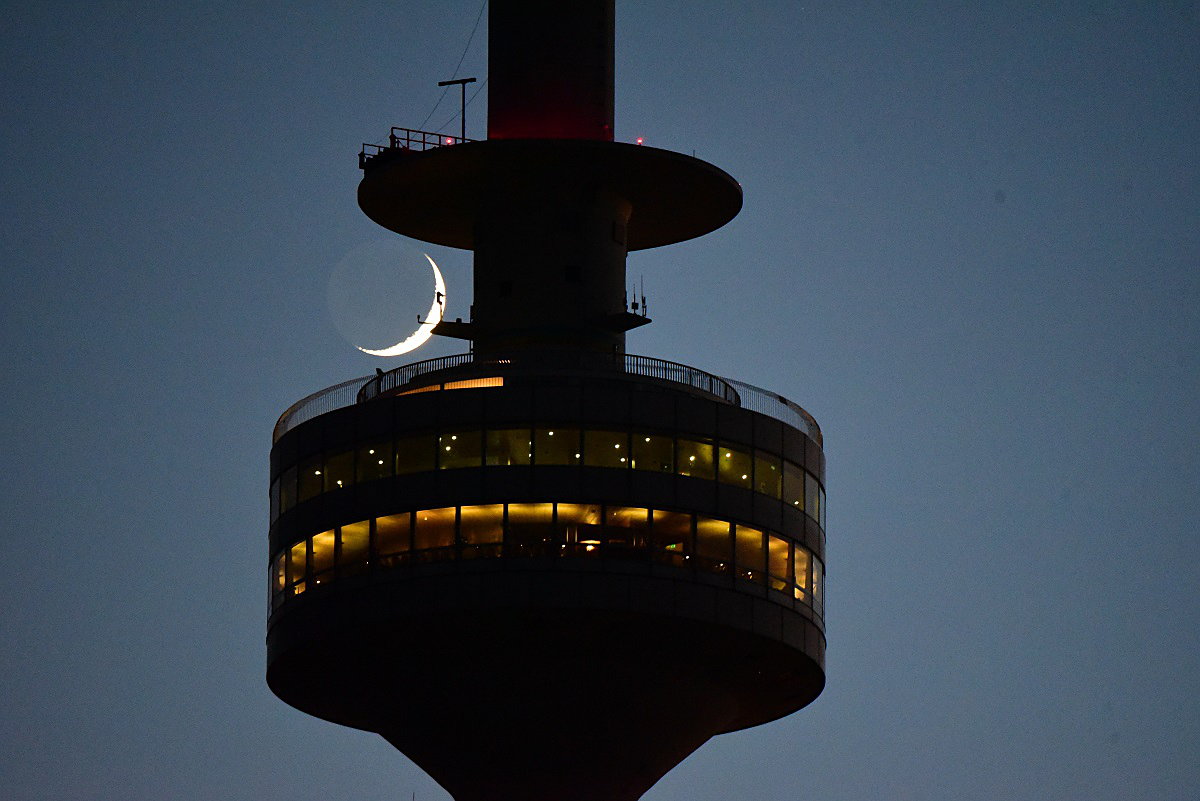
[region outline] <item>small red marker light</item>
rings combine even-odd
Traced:
[[[641,146],[644,142],[644,138],[642,137],[637,137],[636,140],[636,144]]]
[[[446,137],[445,140],[445,145],[449,145],[453,143],[453,138],[451,137]]]

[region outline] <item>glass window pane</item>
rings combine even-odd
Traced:
[[[791,583],[790,568],[790,542],[774,535],[768,535],[768,564],[769,586],[775,590],[786,592]]]
[[[361,482],[374,480],[388,477],[392,475],[393,465],[393,450],[391,440],[381,440],[363,444],[357,451],[357,480]]]
[[[531,464],[532,450],[532,441],[530,429],[503,429],[486,431],[486,464],[498,466],[527,465]]]
[[[323,471],[320,456],[310,458],[300,463],[299,470],[298,502],[302,502],[312,499],[322,492],[323,486]]]
[[[605,512],[605,542],[607,546],[619,548],[632,548],[641,549],[645,547],[647,529],[649,528],[649,512],[648,508],[615,506],[608,506]]]
[[[536,464],[547,465],[558,465],[579,464],[581,457],[580,430],[573,428],[540,428],[535,431],[535,441],[534,460]]]
[[[749,452],[737,449],[722,443],[718,449],[719,457],[718,477],[720,481],[749,489],[752,487],[752,460]]]
[[[435,509],[418,511],[416,515],[416,524],[413,541],[415,550],[422,550],[438,548],[448,548],[454,545],[455,537],[454,533],[456,510],[455,506]]]
[[[558,555],[559,543],[555,541],[553,522],[554,506],[550,503],[538,504],[508,504],[508,527],[506,543],[510,552],[515,555],[536,556]]]
[[[764,532],[759,529],[738,525],[735,528],[735,561],[739,578],[763,583],[766,559]]]
[[[269,518],[271,523],[274,523],[278,516],[280,509],[280,497],[279,492],[280,480],[278,477],[271,485],[269,491]]]
[[[654,509],[652,518],[651,545],[656,560],[679,566],[683,565],[692,552],[692,516],[688,514]]]
[[[557,508],[557,529],[567,546],[567,551],[592,553],[601,543],[601,506],[596,504],[578,504],[558,503]]]
[[[287,583],[286,562],[287,555],[286,551],[277,555],[272,566],[272,572],[271,591],[273,595],[282,592]]]
[[[800,510],[805,510],[805,486],[804,479],[805,473],[802,468],[789,461],[784,461],[783,499],[786,504]]]
[[[727,572],[732,555],[731,523],[697,515],[696,525],[696,552],[697,560],[701,568],[715,572]]]
[[[369,535],[370,521],[362,521],[340,527],[340,548],[338,556],[338,569],[339,575],[349,575],[362,572],[366,569],[369,553]]]
[[[584,432],[584,463],[589,466],[619,468],[628,466],[628,436],[627,432],[588,430]]]
[[[434,434],[420,434],[397,439],[395,451],[395,474],[401,475],[434,470],[437,444]]]
[[[281,478],[280,485],[280,507],[281,513],[290,509],[297,503],[297,476],[298,468],[294,466],[284,472]]]
[[[411,514],[406,512],[400,514],[377,518],[375,523],[376,531],[376,552],[380,557],[409,552],[411,548]]]
[[[826,519],[826,497],[824,488],[821,488],[818,493],[819,513],[819,523],[822,529],[825,529]]]
[[[820,614],[824,614],[824,583],[823,564],[818,559],[812,559],[812,573],[813,601],[815,610]]]
[[[452,469],[476,467],[482,465],[482,431],[455,431],[443,433],[439,438],[438,453],[439,460],[438,465],[440,469]]]
[[[808,514],[815,519],[818,515],[819,511],[818,498],[818,482],[811,474],[805,473],[805,508]]]
[[[808,589],[810,585],[809,577],[809,568],[811,561],[809,552],[798,544],[793,547],[794,555],[794,598],[810,604],[810,598],[808,594]]]
[[[293,585],[303,582],[305,578],[307,566],[307,540],[304,540],[292,546],[289,552],[288,567],[288,584]]]
[[[765,494],[777,499],[782,497],[782,463],[780,457],[761,451],[755,451],[755,490],[760,493]]]
[[[715,479],[714,460],[714,449],[711,443],[697,440],[681,439],[678,442],[676,463],[678,474],[707,479]]]
[[[666,436],[639,434],[635,433],[632,438],[632,467],[636,469],[670,473],[674,471],[674,443],[673,438]]]
[[[464,558],[472,558],[482,556],[498,556],[503,538],[503,522],[504,508],[503,504],[462,506],[460,516],[460,538],[464,545],[463,552]]]
[[[346,451],[326,457],[324,475],[324,487],[325,491],[348,488],[354,483],[354,451]]]
[[[312,539],[311,550],[312,567],[315,585],[328,580],[328,576],[322,577],[322,573],[333,568],[335,552],[335,531],[331,530],[314,535]]]

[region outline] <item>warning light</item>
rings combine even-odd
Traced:
[[[636,138],[636,144],[641,146],[644,142],[644,138],[640,136]]]
[[[446,137],[445,140],[445,145],[449,145],[453,144],[453,138],[451,137]]]

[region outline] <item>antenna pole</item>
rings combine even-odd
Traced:
[[[465,107],[466,103],[465,98],[465,88],[466,84],[476,82],[476,77],[469,77],[467,78],[446,80],[438,82],[438,86],[442,87],[456,84],[460,86],[460,132],[460,140],[465,140]]]

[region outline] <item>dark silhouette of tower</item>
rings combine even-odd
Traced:
[[[435,333],[471,341],[470,353],[419,362],[322,390],[283,413],[271,453],[270,604],[267,681],[279,698],[313,716],[380,734],[440,782],[458,800],[635,799],[710,737],[780,718],[810,703],[823,689],[824,458],[817,423],[801,408],[772,393],[684,365],[625,353],[625,332],[648,321],[643,298],[626,298],[625,253],[695,238],[727,223],[741,209],[741,187],[711,164],[676,153],[613,141],[613,2],[492,0],[490,14],[488,139],[474,142],[394,127],[388,145],[363,147],[359,205],[372,220],[407,237],[474,251],[475,298],[470,320],[440,323]]]

